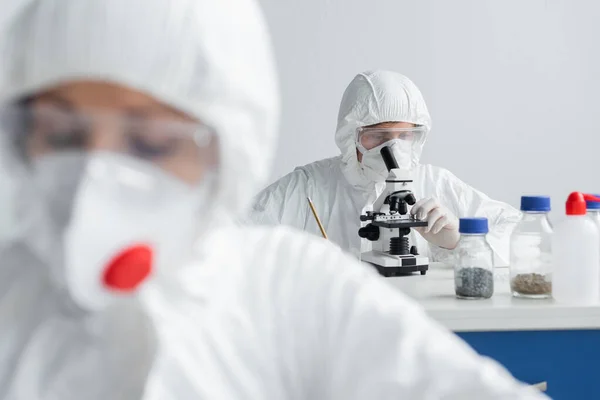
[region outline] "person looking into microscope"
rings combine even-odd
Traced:
[[[492,199],[462,181],[446,169],[420,163],[420,157],[431,126],[431,118],[421,92],[410,79],[396,72],[379,70],[360,73],[351,82],[344,93],[339,110],[335,141],[341,152],[339,156],[318,161],[296,169],[265,189],[256,196],[249,220],[257,224],[283,224],[319,234],[318,227],[307,206],[306,198],[310,197],[314,203],[330,240],[357,256],[361,253],[369,250],[370,242],[361,239],[357,233],[360,227],[359,215],[369,210],[384,188],[388,172],[380,153],[381,147],[390,147],[400,167],[411,170],[417,202],[409,212],[419,218],[427,220],[429,226],[416,229],[420,235],[412,234],[411,241],[416,241],[420,253],[435,261],[443,261],[450,257],[459,240],[458,223],[460,217],[475,216],[488,218],[490,226],[489,241],[495,253],[496,262],[507,263],[509,236],[521,213],[509,205]]]

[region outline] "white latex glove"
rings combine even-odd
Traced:
[[[411,210],[411,214],[422,220],[426,220],[429,226],[415,228],[427,241],[437,246],[451,250],[455,248],[460,237],[459,230],[459,220],[451,211],[440,203],[437,199],[431,198],[422,199],[415,203]]]

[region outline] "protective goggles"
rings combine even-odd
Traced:
[[[162,119],[151,116],[136,116],[106,112],[97,112],[89,113],[69,110],[55,106],[41,105],[12,105],[0,108],[0,132],[3,150],[12,159],[28,164],[37,159],[47,156],[78,153],[108,152],[123,155],[155,165],[167,173],[191,185],[198,183],[207,169],[215,169],[218,162],[217,155],[217,137],[211,129],[199,123],[181,119]]]
[[[398,139],[413,143],[415,145],[423,143],[425,137],[426,129],[423,127],[399,128],[385,128],[363,127],[357,130],[357,144],[359,149],[368,151],[381,145],[391,140]]]

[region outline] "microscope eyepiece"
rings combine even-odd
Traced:
[[[386,147],[381,148],[380,153],[389,172],[390,170],[399,168],[397,161],[389,147],[386,146]]]

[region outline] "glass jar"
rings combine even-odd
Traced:
[[[493,294],[494,287],[493,266],[493,251],[486,239],[488,231],[488,222],[487,218],[461,218],[460,223],[459,232],[462,234],[456,249],[457,259],[454,270],[456,296],[461,299],[485,299],[490,298]]]
[[[533,298],[547,298],[552,296],[552,255],[551,250],[552,228],[547,215],[551,209],[549,196],[522,196],[521,201],[522,218],[515,228],[510,239],[510,282],[511,292],[514,297]]]

